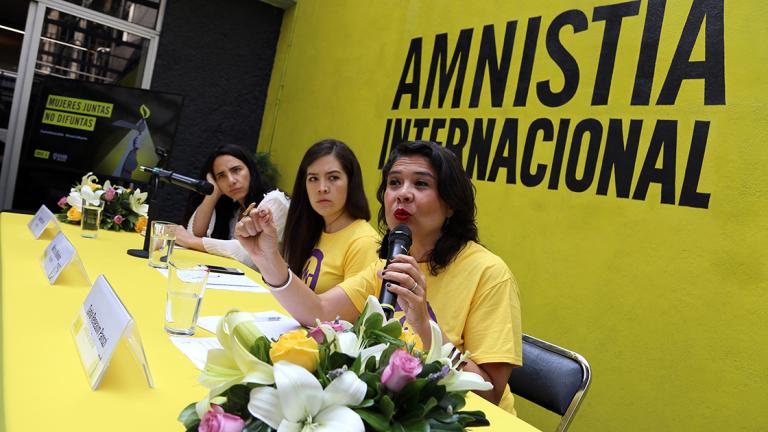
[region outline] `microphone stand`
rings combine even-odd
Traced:
[[[151,233],[151,227],[156,213],[157,193],[159,182],[159,175],[152,173],[150,176],[148,193],[149,199],[149,207],[147,217],[148,218],[144,236],[143,249],[128,249],[127,254],[135,257],[147,259],[149,258],[149,252]],[[166,150],[162,148],[156,148],[156,154],[160,157],[157,166],[163,166],[168,154]]]

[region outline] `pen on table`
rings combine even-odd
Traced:
[[[254,317],[253,320],[255,322],[270,322],[279,321],[283,318],[279,316],[270,316],[266,317]]]

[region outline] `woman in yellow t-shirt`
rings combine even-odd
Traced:
[[[321,295],[316,295],[299,279],[294,277],[278,253],[276,230],[270,211],[253,211],[236,225],[235,235],[261,270],[264,282],[274,288],[273,295],[303,325],[313,325],[316,319],[331,320],[338,316],[351,322],[358,317],[368,295],[377,295],[381,288],[381,273],[385,273],[388,290],[398,296],[397,305],[404,312],[406,324],[419,335],[424,347],[431,344],[430,318],[438,324],[444,337],[459,349],[471,353],[464,369],[478,374],[493,385],[492,389],[476,393],[514,414],[513,398],[506,383],[513,367],[522,364],[522,340],[519,295],[515,279],[504,262],[479,244],[475,215],[475,190],[459,160],[452,152],[432,142],[416,141],[402,143],[395,147],[382,171],[382,177],[377,196],[380,203],[379,224],[390,229],[405,223],[412,232],[411,256],[397,254],[386,268],[383,259],[372,263],[368,268]]]
[[[357,159],[351,149],[341,141],[328,139],[313,144],[306,152],[300,164],[296,177],[283,240],[282,254],[293,273],[300,276],[307,286],[318,294],[325,292],[362,270],[376,260],[379,236],[369,223],[370,211],[364,191],[361,170]]]

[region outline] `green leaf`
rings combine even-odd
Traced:
[[[258,359],[262,361],[271,365],[272,364],[271,360],[269,356],[269,352],[271,345],[270,340],[264,336],[259,336],[254,342],[249,351],[253,355]]]
[[[396,423],[392,425],[391,431],[396,432],[405,432],[405,429],[402,424],[398,423]]]
[[[441,371],[443,366],[441,362],[436,361],[431,363],[423,365],[421,373],[420,372],[419,377],[426,377],[431,374],[434,373]]]
[[[442,423],[458,423],[459,416],[455,414],[451,414],[447,412],[443,411],[434,412],[434,410],[430,415],[430,420],[434,420],[438,421]]]
[[[251,388],[243,384],[239,384],[231,387],[223,393],[227,400],[222,406],[224,411],[238,416],[245,419],[250,418],[251,416],[248,410],[247,406],[250,400],[250,392]]]
[[[377,368],[377,362],[376,358],[372,356],[373,357],[369,357],[366,363],[365,368],[364,370],[370,372],[376,372]],[[384,365],[382,368],[383,369]]]
[[[420,418],[422,419],[418,419],[402,423],[403,428],[408,432],[429,432],[430,430],[429,424],[426,419]]]
[[[194,425],[195,429],[200,422],[200,419],[197,414],[195,407],[196,403],[192,403],[184,408],[177,418],[183,424],[186,429],[191,429]]]
[[[375,430],[379,432],[385,432],[390,430],[389,421],[380,414],[375,412],[370,411],[361,409],[357,409],[353,410],[361,417],[361,419]]]
[[[465,399],[463,394],[459,392],[455,392],[453,393],[448,393],[441,399],[439,404],[442,408],[446,409],[450,406],[454,413],[463,408],[465,404]]]
[[[380,357],[379,364],[382,365],[382,369],[387,366],[391,357],[391,355],[399,348],[396,346],[388,346],[382,353]]]
[[[459,431],[463,432],[464,428],[462,424],[458,423],[443,423],[438,421],[434,419],[429,419],[428,422],[430,427],[430,431],[434,431],[459,432]]]
[[[356,372],[360,370],[361,370],[362,362],[362,358],[360,357],[356,357],[352,363],[349,368],[354,371]],[[373,359],[373,357],[372,356],[369,360]]]
[[[403,388],[398,394],[398,398],[405,403],[409,401],[416,402],[422,390],[428,381],[422,378],[418,378],[406,384]]]
[[[370,338],[376,341],[385,343],[399,347],[405,347],[405,342],[401,340],[391,336],[379,330],[370,330],[369,335]]]
[[[374,400],[372,399],[367,399],[364,399],[360,404],[355,407],[359,408],[368,408],[374,405]]]
[[[395,320],[388,323],[382,327],[381,327],[380,331],[395,339],[399,338],[402,333],[402,327],[399,322]]]
[[[366,329],[366,334],[370,330],[377,330],[381,328],[383,323],[383,317],[377,313],[369,316],[365,321],[364,325]]]
[[[328,357],[328,370],[332,370],[340,368],[344,366],[350,367],[354,361],[354,358],[340,352],[332,352]]]
[[[475,426],[489,426],[490,424],[489,420],[486,417],[484,412],[480,411],[462,411],[457,413],[459,417],[459,421],[466,427]]]
[[[437,401],[434,397],[430,397],[424,405],[424,411],[428,413],[432,409],[437,406]]]
[[[394,413],[395,409],[395,405],[388,395],[384,395],[380,400],[378,405],[382,415],[388,421],[390,421]]]

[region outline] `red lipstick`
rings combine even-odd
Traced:
[[[397,220],[402,222],[407,220],[411,215],[409,212],[401,208],[399,208],[394,211],[394,215]]]

